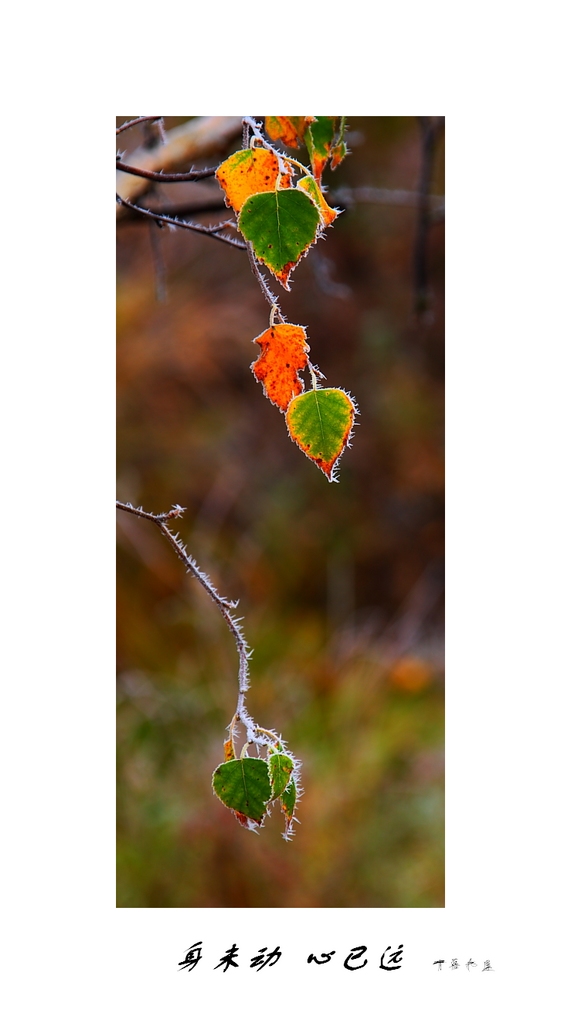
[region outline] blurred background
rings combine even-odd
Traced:
[[[237,657],[233,639],[215,605],[183,568],[154,525],[118,512],[118,907],[439,907],[444,905],[443,754],[443,521],[444,139],[440,118],[348,118],[349,157],[324,179],[332,203],[344,211],[293,274],[291,293],[275,287],[286,319],[307,327],[311,354],[331,385],[351,392],[361,409],[352,448],[341,457],[338,484],[331,484],[289,439],[282,414],[267,401],[248,367],[259,353],[252,340],[268,326],[268,309],[244,252],[189,231],[162,229],[129,211],[119,218],[117,233],[118,391],[118,498],[158,513],[178,504],[188,507],[178,527],[188,549],[224,595],[239,599],[247,640],[254,650],[247,710],[260,725],[280,732],[302,764],[303,795],[293,842],[282,840],[283,819],[277,808],[256,836],[243,829],[211,791],[211,773],[223,759],[223,740],[237,700]],[[211,178],[197,183],[157,185],[136,201],[153,209],[193,210],[188,216],[208,224],[228,216],[217,183]],[[139,125],[118,136],[118,149],[130,158],[136,146],[158,144],[154,129]],[[214,166],[241,146],[241,132],[199,166]],[[190,119],[165,118],[166,131]]]

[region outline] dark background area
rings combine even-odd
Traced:
[[[262,725],[280,732],[303,765],[299,824],[292,844],[283,842],[281,813],[275,810],[258,835],[245,832],[211,792],[211,774],[224,757],[222,745],[238,696],[236,647],[216,607],[184,569],[153,525],[118,513],[118,906],[127,907],[443,907],[443,434],[444,218],[434,218],[426,232],[427,297],[419,295],[418,206],[360,199],[362,188],[417,191],[422,173],[422,125],[419,118],[348,118],[351,155],[324,179],[334,204],[345,210],[293,274],[291,293],[275,287],[286,319],[307,326],[312,361],[326,374],[325,384],[351,392],[361,410],[352,446],[341,458],[338,484],[331,484],[289,439],[282,414],[267,401],[248,367],[259,353],[252,340],[267,327],[269,311],[243,252],[187,231],[154,228],[141,219],[123,219],[118,225],[118,499],[161,513],[176,503],[188,507],[178,528],[190,551],[223,595],[237,598],[252,656],[248,711]],[[162,186],[142,198],[146,204],[214,201],[222,193],[211,178],[205,182]],[[444,194],[444,145],[439,134],[430,175],[430,192]],[[145,138],[140,126],[117,139],[129,155]],[[224,217],[219,212],[199,216],[206,224]],[[165,118],[168,130],[186,118]],[[224,155],[241,147],[236,139]]]

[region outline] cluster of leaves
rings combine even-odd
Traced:
[[[245,238],[253,258],[265,266],[287,291],[292,271],[337,217],[339,210],[329,207],[322,190],[321,178],[328,161],[334,169],[347,153],[344,137],[344,117],[265,117],[265,127],[270,139],[296,149],[305,145],[308,151],[311,167],[306,167],[298,160],[277,151],[254,123],[250,145],[232,155],[217,168],[216,177],[225,193],[225,203],[235,211],[239,230]],[[317,379],[323,376],[310,362],[305,327],[284,322],[273,296],[269,328],[253,340],[261,347],[261,356],[250,366],[265,394],[285,415],[289,436],[332,482],[335,478],[336,463],[350,440],[357,410],[353,399],[340,388],[320,388]],[[308,366],[313,387],[307,392],[299,372]]]
[[[227,740],[224,745],[226,761],[218,766],[213,775],[212,783],[215,794],[232,811],[239,822],[246,828],[253,830],[262,825],[266,814],[270,814],[272,806],[278,799],[285,821],[284,838],[288,840],[292,836],[295,807],[301,792],[299,781],[299,765],[281,739],[275,737],[275,741],[268,746],[267,759],[245,756],[245,748],[240,758],[236,757],[232,739]]]
[[[285,416],[289,436],[332,482],[338,459],[349,441],[357,409],[350,395],[338,388],[319,387],[320,371],[310,363],[306,329],[286,321],[257,264],[261,263],[289,291],[290,274],[339,214],[323,197],[321,178],[328,161],[334,169],[345,156],[344,117],[300,117],[266,117],[265,128],[271,142],[252,118],[244,119],[244,147],[222,163],[215,175],[226,196],[226,204],[235,211],[238,229],[245,238],[252,266],[271,308],[268,328],[254,340],[262,351],[251,367],[266,396]],[[218,605],[236,641],[240,660],[238,703],[225,744],[225,761],[214,771],[212,783],[215,794],[231,810],[241,825],[253,831],[261,825],[277,799],[285,818],[284,838],[290,839],[296,804],[300,794],[299,765],[276,733],[258,727],[245,709],[245,693],[249,686],[247,664],[250,654],[239,623],[230,613],[234,605],[219,595],[210,581],[187,552],[179,537],[172,534],[166,524],[183,510],[179,506],[159,517],[120,503],[119,507],[156,523],[183,562]],[[310,167],[274,148],[275,140],[290,148],[307,147]],[[238,722],[244,723],[248,737],[239,757],[235,754],[234,733]],[[299,372],[308,367],[313,385],[307,392]],[[264,758],[247,756],[249,745],[268,750]]]

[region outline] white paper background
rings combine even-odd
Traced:
[[[5,647],[4,890],[9,911],[4,969],[9,995],[7,1020],[72,1022],[317,1021],[327,1024],[349,1018],[390,1021],[548,1021],[554,1018],[553,985],[558,963],[553,928],[558,901],[557,786],[559,643],[559,421],[558,102],[553,106],[555,54],[549,4],[516,9],[498,3],[405,5],[383,12],[354,4],[334,9],[266,11],[257,3],[196,13],[183,7],[116,7],[109,12],[60,7],[9,13],[6,38],[15,61],[8,79],[11,110],[4,123],[8,241],[4,242],[7,322],[4,340],[4,480]],[[447,460],[448,464],[447,707],[447,909],[284,909],[266,910],[114,909],[113,512],[113,237],[112,127],[115,113],[154,108],[167,112],[228,113],[277,104],[287,95],[306,106],[364,115],[429,113],[447,116]],[[258,974],[247,965],[259,948],[279,943],[284,958]],[[403,969],[388,974],[376,967],[381,952],[404,942]],[[176,969],[185,948],[202,938],[204,959],[192,973]],[[367,944],[369,964],[357,972],[344,971],[341,961],[352,946]],[[240,969],[212,969],[232,941],[240,946]],[[335,949],[338,957],[324,967],[305,964],[308,953]],[[480,971],[487,958],[495,972]]]

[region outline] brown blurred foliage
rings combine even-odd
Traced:
[[[339,484],[330,484],[287,436],[283,417],[264,397],[248,368],[259,352],[251,340],[268,326],[268,309],[243,252],[186,231],[162,229],[124,217],[118,228],[118,497],[159,513],[178,503],[188,508],[178,526],[188,548],[222,593],[239,600],[248,642],[254,649],[248,710],[261,725],[279,730],[301,760],[304,790],[294,842],[283,842],[281,816],[275,812],[258,835],[245,832],[212,794],[210,782],[235,705],[237,660],[233,641],[217,609],[184,570],[153,525],[118,513],[118,905],[125,907],[441,907],[443,903],[443,223],[434,223],[428,235],[429,310],[416,314],[412,266],[417,216],[415,207],[338,202],[347,208],[293,275],[292,292],[279,295],[284,316],[307,327],[312,361],[320,365],[328,386],[345,387],[356,399],[361,413],[352,448],[342,455]],[[421,135],[417,118],[349,118],[351,156],[325,179],[332,192],[364,186],[415,190],[420,175]],[[154,188],[144,203],[212,203],[221,193],[211,180]],[[443,140],[435,152],[431,191],[443,193]],[[118,138],[129,152],[143,139],[140,127]],[[207,224],[223,214],[201,214]],[[166,118],[168,128],[185,119]]]

